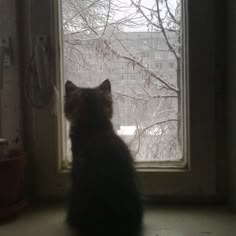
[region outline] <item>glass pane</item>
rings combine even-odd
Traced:
[[[184,80],[183,71],[182,22],[181,10],[183,6],[180,0],[72,0],[62,0],[62,18],[64,37],[64,80],[70,80],[79,86],[96,86],[108,77],[111,82],[114,104],[114,110],[113,123],[117,134],[121,136],[130,147],[137,162],[144,162],[175,161],[183,160],[184,128],[184,105],[183,88]],[[67,160],[71,161],[70,144],[69,138],[67,144]]]

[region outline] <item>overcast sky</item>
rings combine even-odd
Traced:
[[[119,19],[120,19],[126,16],[131,13],[133,13],[135,12],[135,8],[130,6],[131,2],[130,0],[117,0],[117,3],[122,6],[123,6],[124,11],[120,10],[121,11],[117,12],[117,16],[114,18]],[[133,28],[125,27],[124,29],[127,31],[148,31],[148,27],[147,26],[143,24],[143,25],[137,28]],[[147,7],[152,8],[154,5],[156,0],[141,0],[141,4]],[[175,9],[176,7],[176,1],[178,0],[168,0],[169,5],[170,9]],[[135,0],[134,0],[135,2],[137,1]],[[127,12],[124,12],[125,11]]]

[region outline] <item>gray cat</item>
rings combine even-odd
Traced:
[[[67,217],[68,224],[77,230],[80,236],[137,236],[141,234],[143,213],[141,201],[136,181],[136,174],[132,157],[127,146],[114,131],[110,120],[112,116],[112,108],[111,85],[109,80],[105,80],[102,84],[95,88],[82,88],[78,87],[68,80],[65,85],[65,115],[70,123],[70,137],[72,144],[72,152],[73,156],[71,176],[72,187],[71,187]]]

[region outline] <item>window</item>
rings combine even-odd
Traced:
[[[156,62],[154,71],[150,66],[155,58],[162,59],[162,52],[159,51],[154,54],[147,50],[148,43],[155,38],[158,45],[162,51],[168,45],[167,51],[181,51],[183,46],[178,35],[181,35],[181,26],[176,19],[181,17],[181,12],[176,9],[181,7],[179,0],[173,0],[173,3],[168,3],[152,1],[151,5],[156,4],[156,9],[162,8],[167,11],[168,17],[162,17],[162,11],[155,12],[160,15],[160,22],[152,24],[153,30],[149,30],[149,23],[145,27],[143,21],[146,21],[150,10],[141,11],[134,3],[131,8],[127,3],[127,11],[138,11],[143,22],[132,18],[135,25],[123,25],[124,29],[117,37],[115,28],[107,27],[105,21],[101,22],[103,11],[98,11],[104,7],[101,2],[90,5],[88,0],[86,0],[81,3],[77,0],[68,1],[62,0],[63,20],[67,23],[63,25],[65,58],[67,58],[66,52],[68,46],[75,54],[80,53],[82,57],[77,60],[88,69],[79,79],[80,81],[75,81],[74,77],[71,78],[69,73],[65,73],[65,78],[70,79],[75,82],[86,85],[91,86],[91,80],[97,83],[105,79],[98,76],[94,71],[92,64],[94,61],[94,57],[85,60],[82,53],[99,54],[99,58],[103,58],[99,65],[99,71],[102,72],[105,66],[112,70],[112,68],[121,65],[121,71],[118,71],[122,87],[118,80],[112,89],[116,90],[119,86],[125,95],[129,95],[124,98],[135,97],[136,90],[140,90],[143,95],[143,99],[138,99],[128,103],[133,113],[120,112],[119,117],[114,116],[114,123],[119,124],[123,119],[130,124],[128,125],[136,128],[132,135],[132,141],[130,145],[131,150],[136,153],[135,157],[136,163],[142,163],[151,167],[158,166],[167,161],[178,167],[185,165],[186,161],[186,157],[183,150],[188,148],[183,144],[185,139],[185,116],[184,105],[186,98],[184,96],[182,84],[184,84],[186,79],[183,73],[177,73],[175,70],[176,76],[176,80],[169,84],[166,70],[170,69],[174,71],[174,62],[170,62],[168,69],[163,67],[163,62]],[[142,71],[141,77],[136,78],[136,83],[132,83],[132,87],[128,86],[130,80],[125,78],[124,70],[131,65],[137,67]],[[116,24],[112,21],[117,17],[127,17],[119,12],[113,11],[112,14],[110,25]],[[81,18],[81,14],[91,15],[93,25]],[[183,59],[181,53],[175,62],[181,67]],[[117,102],[114,104],[115,110],[117,105],[121,111],[124,105]],[[105,28],[98,29],[94,26],[96,22]],[[132,54],[138,51],[142,52],[142,57]],[[168,4],[172,4],[173,12],[169,12]],[[66,72],[68,64],[64,61],[64,71]],[[119,1],[113,0],[117,7],[121,4]],[[117,56],[113,58],[108,56],[112,53]],[[86,33],[94,27],[91,34]],[[96,15],[89,13],[97,11]],[[159,94],[158,100],[154,95]],[[160,27],[163,27],[163,31],[159,31]],[[173,101],[165,99],[166,96]],[[77,4],[80,8],[73,7]],[[147,112],[143,115],[143,109]],[[178,40],[178,44],[173,43]],[[184,73],[185,68],[181,68]],[[110,33],[113,28],[113,34]]]
[[[147,51],[145,51],[142,53],[143,57],[149,57],[149,52]]]
[[[135,80],[135,75],[131,74],[130,77],[131,80]]]
[[[169,74],[169,79],[171,82],[174,78],[174,74]]]
[[[141,57],[142,53],[141,51],[136,51],[135,54],[136,57]],[[138,48],[138,44],[136,44],[136,48]]]
[[[200,115],[209,107],[213,109],[211,105],[212,100],[208,98],[209,90],[212,86],[202,86],[205,81],[209,82],[210,74],[212,71],[209,64],[209,48],[206,42],[210,42],[211,38],[208,33],[212,19],[212,14],[208,13],[211,5],[211,0],[192,0],[188,7],[188,0],[183,0],[176,10],[177,18],[181,19],[181,30],[182,34],[181,43],[181,74],[182,78],[181,83],[174,81],[164,86],[161,82],[157,83],[156,78],[160,77],[165,80],[169,81],[169,78],[156,73],[154,78],[144,73],[140,73],[140,82],[145,83],[145,86],[154,86],[159,89],[155,91],[153,87],[146,94],[151,97],[148,102],[145,97],[145,108],[142,109],[142,105],[137,103],[137,113],[130,114],[135,116],[142,113],[143,109],[147,110],[138,125],[135,124],[135,129],[144,136],[140,138],[144,147],[138,157],[137,166],[140,175],[144,193],[149,196],[163,196],[167,195],[184,196],[210,196],[215,193],[214,172],[212,160],[213,160],[213,145],[209,145],[209,140],[214,140],[214,129],[211,115],[206,114],[204,121],[199,124]],[[62,0],[62,18],[66,20],[61,20],[63,29],[64,39],[67,43],[67,46],[61,41],[65,51],[66,46],[74,47],[78,40],[85,41],[83,37],[75,40],[71,35],[81,36],[74,24],[78,15],[73,19],[71,24],[68,23],[71,15],[76,15],[74,14],[65,15],[66,11],[76,10],[67,6],[70,2]],[[102,39],[97,45],[94,41],[95,37],[92,33],[87,35],[93,37],[93,41],[88,47],[86,43],[80,44],[88,50],[96,51],[98,44],[104,55],[104,63],[107,63],[106,53],[107,47],[103,47],[104,45]],[[83,78],[92,85],[95,73],[90,61],[85,61],[87,70]],[[118,124],[130,122],[129,126],[133,125],[131,116],[121,117]],[[57,68],[64,69],[64,63],[68,58],[59,58]],[[125,49],[119,48],[119,54],[127,58],[129,54]],[[136,34],[136,38],[143,37],[144,28],[139,33],[132,31],[132,37]],[[84,7],[80,8],[85,12],[91,10],[87,8],[86,1],[83,1]],[[201,12],[201,23],[197,22],[193,16],[198,16]],[[128,86],[120,86],[121,92],[125,88],[126,92],[130,92]],[[143,90],[147,88],[139,85],[140,93],[144,96]],[[159,156],[168,157],[168,162],[166,159],[158,160]],[[94,20],[101,19],[99,14],[94,16]],[[107,40],[112,35],[102,35]],[[114,42],[114,49],[117,49],[119,44]],[[63,95],[63,81],[61,81],[61,92]],[[175,90],[176,86],[181,86],[181,90]],[[188,107],[189,99],[191,100],[191,108]],[[99,7],[99,2],[91,7]],[[123,61],[124,58],[118,58],[117,61]],[[137,146],[134,140],[134,151]],[[152,38],[156,37],[154,30]],[[195,91],[201,91],[201,96]],[[122,44],[122,35],[119,39]],[[66,75],[65,73],[65,78],[72,79]],[[124,32],[126,37],[131,37]],[[199,49],[202,53],[200,58],[199,51]],[[205,35],[205,37],[199,37],[199,35]],[[214,111],[208,112],[214,115]],[[64,152],[64,158],[68,158]],[[149,126],[154,128],[148,130]],[[79,81],[83,84],[86,81]],[[190,127],[191,132],[186,128]],[[66,127],[63,132],[66,134]],[[188,39],[188,34],[192,36]],[[92,48],[91,44],[96,44]],[[76,60],[81,60],[81,58],[76,58]],[[142,122],[147,120],[149,123]],[[60,35],[60,29],[57,33]],[[190,61],[187,64],[185,60]],[[80,47],[79,43],[76,47]],[[191,146],[191,154],[189,151]],[[190,66],[188,69],[186,65]],[[175,67],[173,71],[175,74]]]
[[[169,59],[173,59],[174,57],[174,53],[172,52],[168,52],[168,57]]]
[[[102,72],[103,70],[103,65],[100,64],[99,67],[99,71]]]
[[[120,79],[122,80],[120,81],[124,81],[125,80],[125,76],[123,75],[121,75]]]
[[[160,52],[156,52],[155,54],[155,58],[158,59],[162,59],[162,53]]]
[[[98,56],[99,60],[103,60],[103,58],[101,54],[96,55]],[[94,55],[93,54],[93,56],[94,56]]]
[[[169,65],[169,69],[172,69],[170,70],[174,69],[174,62],[170,62]]]
[[[155,68],[158,69],[162,69],[162,63],[158,63],[160,62],[156,63],[155,64]]]

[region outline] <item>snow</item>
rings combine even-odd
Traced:
[[[120,128],[121,129],[117,130],[117,134],[122,136],[123,135],[135,135],[136,127],[137,126],[120,126]]]

